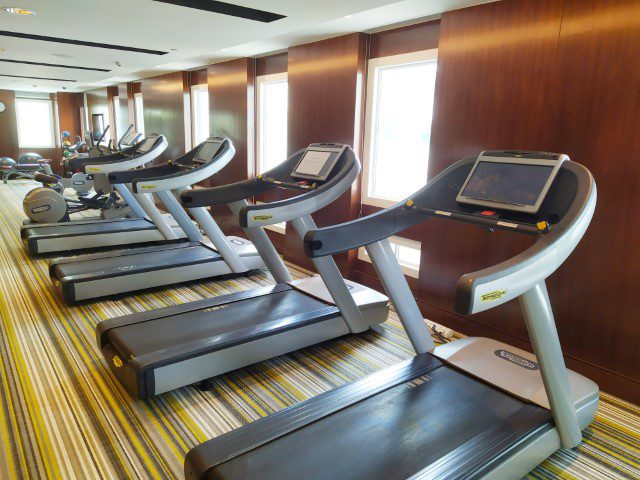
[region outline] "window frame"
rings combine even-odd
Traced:
[[[16,98],[16,115],[18,139],[18,144],[20,149],[47,148],[57,148],[56,135],[56,127],[54,115],[54,107],[51,99],[37,98]],[[46,103],[48,107],[50,126],[51,124],[51,131],[50,144],[46,145],[25,145],[22,143],[20,129],[20,110],[19,103],[23,102],[40,103]]]
[[[191,143],[192,147],[198,146],[199,142],[196,142],[196,131],[197,133],[196,124],[196,92],[201,91],[206,91],[209,96],[208,84],[199,84],[197,85],[192,85],[190,91],[190,112],[191,120],[190,124],[191,132]],[[209,121],[209,133],[207,139],[210,134],[210,118]],[[209,101],[209,110],[208,112],[210,116],[210,98]]]
[[[255,148],[256,152],[255,159],[255,170],[257,174],[264,173],[264,155],[261,141],[263,129],[262,92],[263,85],[267,83],[284,82],[288,82],[288,71],[278,73],[256,76],[256,81],[255,85],[256,91],[256,110]]]
[[[362,203],[368,205],[380,208],[387,208],[399,202],[375,196],[370,192],[372,166],[372,155],[374,136],[374,122],[376,118],[377,101],[379,97],[379,92],[377,83],[378,77],[377,73],[378,68],[399,66],[432,61],[437,61],[438,55],[438,48],[370,59],[368,63],[366,100],[364,145],[363,152],[362,197]]]
[[[134,110],[135,122],[136,130],[144,136],[146,136],[145,132],[144,117],[144,101],[142,93],[134,93]],[[140,113],[138,110],[138,97],[142,105],[142,110]]]
[[[420,259],[417,266],[413,266],[400,261],[399,257],[396,257],[400,266],[400,267],[404,274],[410,277],[418,279],[419,275],[421,259],[421,242],[404,237],[396,236],[392,236],[388,238],[393,249],[394,244],[396,245],[414,249],[420,251]],[[371,260],[364,247],[358,247],[358,259],[372,264]]]

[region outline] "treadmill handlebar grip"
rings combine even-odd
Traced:
[[[382,210],[371,215],[340,224],[308,231],[304,238],[304,247],[306,255],[311,258],[315,258],[332,255],[371,244],[383,240],[426,220],[424,216],[416,212],[404,208],[404,204],[402,202],[386,210]]]
[[[247,199],[277,188],[276,186],[268,183],[257,181],[253,179],[234,183],[229,185],[214,187],[189,190],[183,192],[180,197],[183,205],[188,208],[205,207],[220,205],[224,205],[238,201]]]
[[[176,167],[170,164],[164,164],[162,165],[130,170],[115,171],[108,174],[109,181],[112,185],[117,184],[128,184],[140,179],[144,179],[146,180],[151,178],[158,177],[175,173]]]

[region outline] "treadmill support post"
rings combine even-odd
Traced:
[[[433,351],[435,346],[427,326],[393,252],[388,238],[365,246],[366,250],[379,277],[395,309],[416,353],[420,354]]]
[[[370,326],[357,305],[346,284],[332,256],[312,258],[315,267],[332,297],[351,333],[357,333],[367,331]],[[301,239],[304,239],[305,235],[309,230],[318,228],[310,215],[308,214],[290,221]]]
[[[521,295],[519,299],[527,327],[540,368],[545,390],[549,401],[550,407],[563,448],[574,448],[582,441],[582,436],[573,399],[570,391],[569,380],[553,315],[545,282],[543,281]]]
[[[148,218],[148,216],[142,208],[137,200],[126,185],[121,184],[117,184],[113,186],[115,189],[126,203],[137,216],[141,218]]]
[[[193,223],[172,193],[164,190],[159,190],[154,193],[163,204],[187,236],[191,242],[201,242],[205,239],[197,227]]]
[[[146,213],[148,218],[151,220],[166,240],[177,240],[178,236],[163,218],[161,213],[155,205],[153,201],[153,197],[144,193],[134,194],[134,195],[137,200]]]
[[[249,239],[253,244],[256,249],[277,283],[287,283],[293,280],[290,273],[284,264],[280,256],[266,233],[262,227],[249,227],[243,229]],[[248,205],[247,201],[243,199],[227,204],[236,218],[239,218],[240,210],[244,207]]]

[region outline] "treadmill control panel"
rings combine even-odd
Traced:
[[[346,150],[346,145],[338,144],[313,144],[308,147],[296,166],[291,175],[294,178],[322,182],[326,181],[342,154]]]
[[[199,164],[204,164],[212,160],[220,149],[225,139],[218,137],[210,137],[201,145],[193,161]]]
[[[499,152],[486,151],[481,153],[456,197],[456,202],[507,211],[513,211],[531,214],[536,214],[543,202],[562,164],[568,157],[562,154],[549,154],[534,152],[505,151]],[[485,215],[490,210],[485,210],[481,215]]]
[[[138,149],[138,153],[146,153],[151,150],[151,149],[158,139],[158,135],[149,135],[143,142]]]

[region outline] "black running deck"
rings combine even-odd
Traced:
[[[161,367],[254,341],[269,336],[305,327],[338,316],[338,309],[297,290],[286,284],[279,285],[226,295],[161,309],[133,314],[100,322],[97,327],[97,337],[98,343],[113,372],[133,396],[144,398],[153,394],[155,382],[155,370]],[[124,367],[111,361],[116,357],[126,363]]]
[[[190,451],[185,461],[185,478],[190,479],[331,479],[369,480],[376,479],[405,479],[417,474],[424,478],[471,479],[484,475],[502,461],[510,452],[535,435],[550,428],[550,412],[515,398],[445,365],[428,353],[398,366],[389,368],[358,381],[319,396],[199,445]]]

